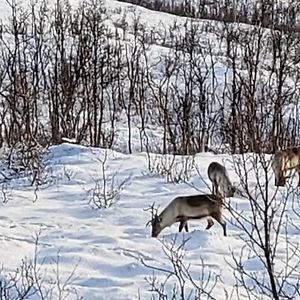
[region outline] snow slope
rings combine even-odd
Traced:
[[[152,270],[140,263],[141,258],[149,265],[170,269],[170,264],[166,258],[159,240],[150,237],[150,228],[144,226],[150,217],[149,212],[143,210],[155,201],[162,209],[174,196],[193,194],[198,192],[185,183],[176,184],[167,182],[162,178],[149,173],[147,169],[147,159],[144,153],[128,155],[102,149],[94,149],[68,144],[50,147],[45,160],[51,184],[39,188],[35,199],[34,188],[12,183],[12,189],[9,201],[1,204],[0,229],[0,261],[6,273],[16,268],[24,257],[33,258],[35,246],[34,236],[40,231],[38,247],[38,261],[41,265],[42,273],[55,280],[56,265],[59,265],[59,274],[62,282],[66,282],[70,274],[74,273],[69,283],[85,299],[138,299],[150,299],[146,278],[152,275]],[[222,237],[222,227],[217,224],[205,232],[206,220],[190,222],[190,233],[177,233],[177,224],[163,231],[159,239],[169,242],[177,236],[176,243],[180,244],[184,238],[189,238],[185,248],[185,262],[191,265],[191,273],[198,279],[201,273],[201,257],[211,275],[220,275],[223,281],[214,288],[214,295],[223,300],[224,290],[230,291],[235,282],[229,264],[232,260],[231,252],[239,251],[243,245],[236,227],[228,224],[228,237]],[[89,205],[90,191],[95,185],[95,181],[102,178],[101,167],[105,155],[107,155],[107,175],[109,179],[115,173],[115,184],[121,183],[126,178],[130,177],[129,181],[124,185],[118,202],[106,209],[94,209]],[[191,181],[204,192],[208,192],[206,170],[211,160],[225,163],[234,182],[238,180],[230,168],[227,156],[204,153],[196,156],[196,164],[199,168],[203,181],[194,171]],[[247,215],[249,210],[247,199],[243,198],[232,198],[233,205],[239,204]],[[248,267],[259,270],[259,264],[249,258]],[[299,232],[292,232],[290,237],[299,240]],[[225,215],[230,219],[229,213],[225,210]],[[295,219],[296,224],[300,225],[300,221]],[[72,293],[69,299],[76,298]]]

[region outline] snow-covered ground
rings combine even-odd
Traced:
[[[202,275],[201,258],[205,266],[206,277],[210,271],[213,277],[219,275],[222,281],[214,289],[213,295],[219,299],[224,299],[224,289],[230,292],[235,283],[233,271],[229,265],[232,260],[232,252],[241,250],[244,244],[239,237],[240,231],[228,222],[228,237],[222,236],[222,228],[217,223],[208,231],[204,231],[206,220],[190,222],[190,233],[177,233],[177,225],[164,230],[159,238],[151,238],[151,228],[145,226],[150,217],[149,211],[143,210],[154,202],[160,206],[160,211],[174,196],[194,194],[198,192],[185,183],[168,183],[162,178],[149,173],[147,166],[147,155],[143,153],[129,155],[102,149],[95,149],[69,144],[50,147],[45,159],[49,178],[51,182],[34,192],[35,188],[13,183],[9,195],[8,203],[1,203],[0,228],[0,255],[5,275],[19,266],[23,258],[33,259],[35,249],[35,236],[40,233],[37,249],[38,263],[42,264],[40,273],[46,278],[51,278],[55,282],[58,271],[61,283],[68,282],[67,288],[71,286],[85,299],[150,299],[149,286],[144,278],[152,277],[153,271],[142,264],[141,259],[150,266],[170,269],[170,263],[165,256],[160,239],[170,243],[176,237],[177,244],[188,238],[185,248],[185,263],[190,266],[190,270],[196,281]],[[105,209],[94,209],[89,201],[96,181],[102,178],[101,168],[106,155],[106,175],[109,180],[115,173],[114,182],[116,186],[128,178],[126,183],[122,188],[118,202]],[[204,179],[194,172],[190,180],[203,192],[209,192],[206,171],[210,162],[217,161],[225,164],[233,181],[238,183],[238,178],[230,167],[229,156],[204,153],[196,156],[195,163]],[[245,215],[249,214],[249,207],[247,198],[232,198],[232,205],[238,204],[243,210]],[[247,267],[259,270],[259,264],[250,257]],[[296,243],[300,233],[295,231],[289,235]],[[285,244],[280,245],[280,253],[284,251]],[[225,211],[226,219],[231,220],[229,213]],[[239,299],[249,299],[241,294]],[[299,226],[300,221],[295,219],[295,224]],[[163,275],[156,271],[158,278]]]

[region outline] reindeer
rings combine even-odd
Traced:
[[[220,223],[223,228],[223,233],[225,237],[227,235],[226,230],[226,223],[222,215],[222,204],[223,206],[222,198],[216,195],[206,194],[199,194],[201,195],[183,196],[177,197],[171,201],[169,205],[168,205],[158,216],[156,212],[152,217],[151,224],[152,222],[152,237],[157,237],[162,230],[168,226],[170,226],[176,222],[180,222],[179,227],[179,232],[181,232],[183,228],[188,232],[188,226],[187,221],[191,219],[201,219],[207,217],[211,217],[208,221],[207,229],[209,229],[214,223],[211,218],[213,218]]]
[[[220,164],[216,162],[213,162],[209,165],[208,170],[208,176],[212,183],[212,194],[217,195],[225,197],[232,197],[236,191],[236,189],[232,184],[229,178],[226,168]]]
[[[272,168],[275,175],[275,186],[284,186],[286,182],[287,172],[288,171],[294,169],[296,169],[298,173],[299,177],[298,186],[300,186],[300,145],[299,147],[295,147],[289,148],[282,150],[277,151],[273,157],[272,164]]]

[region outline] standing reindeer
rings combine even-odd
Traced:
[[[162,230],[168,226],[170,226],[176,222],[180,222],[179,229],[180,233],[184,227],[187,232],[188,230],[188,226],[187,221],[191,219],[201,219],[207,217],[213,218],[220,223],[223,228],[223,233],[225,237],[227,235],[226,230],[226,223],[222,215],[222,204],[223,206],[222,198],[218,196],[209,194],[199,194],[201,195],[184,196],[178,197],[172,200],[170,203],[159,215],[155,214],[152,218],[152,237],[157,237]],[[212,219],[209,219],[206,229],[210,228],[214,223]]]
[[[275,186],[284,186],[286,182],[287,171],[294,169],[296,169],[298,173],[299,177],[298,186],[300,186],[300,147],[292,147],[294,148],[289,148],[282,150],[277,151],[274,156],[272,162],[272,168],[275,175]]]
[[[216,162],[213,162],[209,165],[208,170],[208,176],[212,183],[212,191],[214,195],[217,195],[225,197],[231,197],[235,194],[236,189],[232,184],[229,178],[226,168],[220,164]]]

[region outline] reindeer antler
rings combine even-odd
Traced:
[[[155,202],[153,202],[153,204],[148,206],[148,207],[142,210],[146,211],[150,211],[151,213],[151,219],[146,223],[146,227],[148,227],[152,222],[157,215],[158,210],[159,206],[155,207]]]

